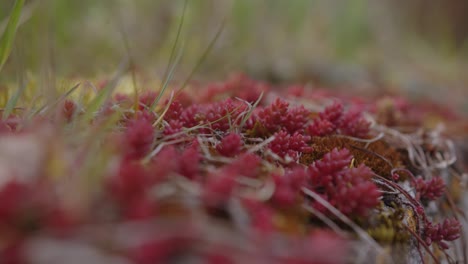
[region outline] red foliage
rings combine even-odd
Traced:
[[[339,150],[335,148],[330,152],[324,155],[324,157],[320,160],[316,161],[309,166],[309,172],[311,183],[314,185],[322,185],[326,186],[330,183],[332,178],[324,177],[326,175],[330,176],[339,172],[343,170],[350,165],[352,158],[353,158],[351,154],[348,149],[343,149]]]
[[[26,256],[24,250],[24,245],[23,241],[10,241],[8,244],[4,245],[0,245],[0,258],[1,262],[0,263],[11,264],[24,264],[28,263],[26,259]]]
[[[308,116],[310,115],[310,111],[306,109],[302,105],[297,107],[289,109],[286,117],[288,121],[282,124],[283,125],[285,130],[292,134],[295,133],[301,133],[303,130],[305,126],[308,121]]]
[[[204,263],[209,264],[235,264],[235,262],[227,255],[217,252],[210,252],[210,254],[206,254],[205,258]]]
[[[147,196],[142,195],[130,201],[126,207],[122,208],[122,212],[125,219],[134,220],[141,220],[149,218],[155,215],[156,213],[156,206],[155,202],[151,201]]]
[[[127,157],[131,159],[137,159],[141,158],[148,153],[151,148],[154,138],[154,129],[151,120],[147,116],[143,115],[129,121],[124,136],[125,152]]]
[[[25,158],[23,163],[39,173],[40,177],[26,184],[15,180],[0,185],[0,263],[22,263],[24,254],[21,242],[40,231],[40,236],[55,236],[78,235],[88,242],[97,237],[80,228],[84,223],[97,224],[109,221],[108,217],[96,212],[95,208],[110,209],[112,225],[130,231],[129,241],[117,239],[110,244],[108,254],[125,254],[122,250],[129,247],[129,261],[142,264],[181,261],[180,256],[208,263],[233,263],[237,253],[249,255],[255,260],[283,263],[347,263],[347,246],[344,240],[309,219],[313,214],[303,209],[303,203],[310,203],[313,208],[325,214],[332,221],[338,220],[322,203],[305,195],[302,188],[308,188],[364,228],[372,227],[379,218],[381,193],[374,182],[401,190],[401,199],[394,199],[395,207],[406,202],[404,194],[413,207],[418,221],[418,232],[428,245],[435,244],[442,249],[448,249],[448,242],[461,237],[461,224],[455,219],[447,219],[437,224],[430,223],[425,213],[425,201],[434,200],[442,196],[446,187],[441,177],[425,180],[419,176],[410,183],[415,187],[416,199],[406,195],[406,191],[396,187],[409,179],[395,172],[391,177],[394,181],[374,177],[372,170],[364,164],[366,157],[356,157],[356,167],[349,150],[335,148],[317,161],[321,141],[311,138],[342,134],[360,138],[369,136],[370,124],[361,113],[375,105],[359,98],[342,97],[329,91],[307,90],[302,86],[290,87],[287,95],[311,99],[315,102],[341,97],[347,101],[335,101],[318,113],[312,113],[303,106],[292,106],[285,100],[277,98],[269,105],[263,104],[271,95],[250,110],[251,105],[270,87],[240,74],[222,83],[212,84],[199,93],[182,93],[169,105],[162,122],[152,127],[161,110],[148,109],[159,95],[152,91],[144,92],[137,98],[130,95],[117,95],[91,123],[95,125],[103,124],[109,113],[123,113],[118,124],[112,131],[123,128],[121,133],[115,133],[101,142],[112,144],[116,136],[121,146],[103,154],[112,166],[102,166],[109,177],[104,180],[104,192],[93,190],[90,197],[76,207],[66,208],[70,199],[60,200],[62,182],[68,187],[67,177],[51,181],[47,174],[56,170],[65,175],[71,170],[81,171],[83,155],[99,155],[103,153],[87,153],[85,148],[69,149],[69,141],[61,141],[44,152],[35,150],[44,147],[33,144],[30,152],[47,159]],[[29,149],[30,142],[19,144],[18,152],[9,146],[0,153],[2,164],[6,169],[0,171],[2,175],[21,169],[14,161]],[[392,118],[408,115],[419,121],[429,111],[395,99],[393,109],[400,112]],[[0,122],[0,134],[23,127],[22,109],[18,108],[12,116]],[[58,115],[69,122],[79,109],[77,103],[66,99],[58,108]],[[197,218],[183,220],[184,224],[195,224],[193,237],[174,229],[171,220],[181,216]],[[139,245],[141,228],[151,233],[151,240]],[[57,124],[52,118],[37,116],[33,123]],[[304,153],[310,154],[303,158],[315,161],[307,167],[296,163]],[[252,239],[259,245],[244,252],[243,242],[252,243]],[[41,139],[51,130],[43,129],[32,141]],[[143,225],[126,225],[130,220],[145,220]],[[76,146],[75,138],[66,136],[58,140],[70,139],[71,145]],[[322,141],[327,144],[342,145],[341,141]],[[56,152],[64,149],[65,157],[57,157]],[[311,142],[317,145],[317,153],[312,152]],[[218,236],[218,228],[229,231]],[[239,231],[232,240],[227,234]],[[308,236],[307,230],[321,230]],[[342,228],[352,237],[352,229]],[[406,164],[396,157],[395,164]],[[217,146],[208,145],[219,140]],[[214,218],[222,215],[223,221]],[[273,135],[272,141],[264,140]]]
[[[293,206],[297,202],[301,192],[301,187],[304,186],[307,175],[306,171],[301,167],[297,167],[286,171],[284,175],[274,175],[272,176],[275,183],[275,191],[272,197],[272,201],[276,204],[283,207]]]
[[[180,155],[177,151],[174,146],[166,146],[154,157],[151,163],[149,168],[152,179],[155,179],[156,181],[165,179],[171,173],[175,172],[179,165],[178,160]]]
[[[119,171],[114,176],[110,178],[108,184],[111,197],[114,199],[120,208],[123,216],[127,219],[141,219],[149,217],[155,213],[154,202],[150,201],[148,197],[148,191],[154,183],[156,179],[152,179],[150,172],[138,162],[134,161],[123,160],[120,165]]]
[[[255,118],[261,123],[268,133],[273,134],[271,133],[277,132],[283,129],[292,134],[298,132],[302,132],[307,122],[310,111],[306,110],[303,106],[301,106],[294,108],[289,109],[289,103],[281,98],[277,98],[271,105],[260,110]]]
[[[182,123],[184,128],[185,127],[190,128],[196,126],[200,124],[199,117],[200,113],[205,109],[201,105],[197,104],[194,104],[190,106],[184,109],[184,110],[181,114],[179,119]]]
[[[346,262],[346,256],[349,249],[349,245],[347,241],[342,237],[332,232],[325,230],[316,230],[310,234],[310,239],[308,245],[305,245],[305,250],[311,249],[308,253],[310,257],[309,259],[313,259],[314,260],[308,263],[320,264],[337,264]]]
[[[0,187],[0,232],[7,230],[9,234],[20,237],[25,237],[45,227],[61,228],[58,226],[52,226],[48,225],[51,217],[54,217],[53,212],[54,205],[50,195],[53,192],[43,192],[45,191],[44,187],[50,187],[50,186],[35,184],[34,185],[22,183],[14,180],[10,180]]]
[[[313,190],[322,195],[330,204],[334,206],[346,215],[352,215],[365,216],[373,208],[378,205],[379,201],[380,193],[377,187],[371,180],[373,173],[369,168],[362,164],[355,168],[349,168],[352,157],[350,153],[347,149],[338,150],[334,149],[320,160],[315,162],[309,166],[309,183]],[[317,201],[314,205],[318,210],[325,210]]]
[[[448,249],[449,245],[445,242],[455,240],[459,238],[461,234],[461,225],[457,219],[446,219],[441,223],[436,224],[428,223],[425,231],[426,239],[426,243],[429,245],[434,242],[438,245],[443,249]]]
[[[259,98],[262,92],[265,92],[269,90],[269,86],[261,82],[256,81],[249,78],[243,74],[235,74],[230,77],[226,82],[220,83],[216,83],[208,85],[202,92],[200,97],[201,102],[211,102],[228,97],[232,98],[237,97],[242,99],[250,103],[256,102]]]
[[[259,201],[251,199],[243,199],[242,202],[246,209],[250,212],[251,216],[251,224],[255,231],[257,231],[260,236],[271,234],[272,231],[274,231],[274,215],[275,213],[273,209],[267,205]]]
[[[131,259],[137,264],[169,263],[170,257],[175,255],[178,251],[189,245],[190,239],[178,236],[173,237],[165,238],[157,240],[151,240],[146,242],[141,245],[130,250],[129,254]]]
[[[306,131],[311,135],[318,136],[324,136],[336,133],[357,137],[366,137],[369,132],[370,123],[362,117],[362,112],[355,108],[350,109],[345,113],[343,105],[340,101],[335,101],[333,104],[327,107],[321,112],[320,112],[318,117],[313,120],[307,127]]]
[[[280,131],[274,134],[274,141],[270,142],[268,146],[271,150],[273,152],[282,158],[289,157],[296,161],[297,161],[302,153],[308,153],[312,151],[312,148],[306,142],[310,140],[310,136],[305,136],[296,132],[292,135],[288,134],[288,132],[284,131]]]
[[[200,171],[199,164],[202,158],[199,152],[198,144],[195,141],[191,146],[187,147],[181,151],[177,150],[174,146],[166,146],[154,157],[148,169],[152,180],[156,183],[166,179],[171,173],[180,175],[192,180],[196,180]]]
[[[193,180],[197,178],[199,171],[199,164],[202,158],[200,154],[199,149],[198,142],[194,141],[191,146],[185,149],[177,159],[178,165],[176,171],[181,175]]]
[[[306,131],[309,134],[313,136],[324,136],[332,134],[335,130],[335,125],[329,121],[325,119],[324,119],[319,118],[315,119],[307,126]]]
[[[0,134],[5,133],[15,132],[17,130],[18,126],[20,123],[21,119],[16,116],[12,115],[11,115],[6,119],[4,120],[0,120]]]
[[[246,109],[246,105],[238,101],[234,101],[229,98],[220,102],[209,104],[205,109],[201,117],[201,121],[206,124],[208,124],[212,129],[225,132],[232,128],[234,124],[235,125],[239,124],[240,120],[239,117]]]
[[[55,207],[50,210],[45,217],[45,226],[55,234],[61,236],[65,236],[72,233],[73,230],[78,226],[79,222],[66,208]]]
[[[435,200],[439,198],[444,194],[446,185],[441,177],[434,177],[429,180],[425,180],[421,177],[417,177],[412,183],[416,190],[417,199],[426,200]]]
[[[331,123],[337,128],[341,125],[341,120],[344,112],[344,108],[342,103],[338,101],[336,101],[331,105],[326,107],[323,111],[319,113],[319,118],[323,120],[327,120]]]
[[[142,110],[146,109],[152,106],[152,105],[155,101],[158,95],[158,93],[154,91],[146,91],[139,95],[139,109]]]
[[[119,93],[116,93],[114,96],[114,102],[120,105],[131,106],[132,101],[130,97],[128,95]]]
[[[242,74],[236,74],[229,79],[227,84],[229,88],[229,90],[233,92],[232,96],[241,98],[251,103],[253,103],[258,100],[262,92],[266,92],[269,90],[269,86],[267,84],[250,79],[246,75]]]
[[[216,151],[223,156],[230,157],[234,156],[240,153],[242,146],[242,139],[240,135],[236,133],[230,133],[224,137],[220,143],[216,146]]]
[[[261,161],[260,157],[252,153],[244,153],[240,155],[233,161],[233,162],[225,166],[229,166],[232,170],[236,170],[238,174],[247,177],[254,178],[259,177]]]
[[[184,124],[182,121],[178,120],[170,120],[166,126],[164,127],[163,134],[166,135],[171,135],[179,133],[183,131]]]
[[[16,225],[24,211],[28,209],[28,201],[27,197],[29,197],[31,191],[30,187],[22,183],[15,181],[10,181],[3,186],[0,190],[0,225],[10,226]]]
[[[166,133],[170,134],[177,131],[173,129],[184,127],[189,128],[199,125],[205,125],[214,130],[226,132],[232,127],[240,122],[240,115],[245,111],[247,106],[241,102],[235,101],[229,98],[222,101],[203,105],[201,104],[195,104],[183,109],[179,103],[173,103],[166,114],[165,120],[170,121],[170,127]],[[211,129],[203,129],[200,131],[207,133],[211,133]],[[175,122],[176,119],[180,122]]]
[[[346,256],[350,247],[350,246],[346,240],[335,233],[325,230],[314,230],[306,240],[297,246],[296,250],[301,253],[282,258],[280,264],[336,264],[347,263]]]
[[[356,168],[352,168],[340,173],[337,178],[338,182],[333,194],[329,196],[330,198],[330,203],[336,207],[342,212],[347,215],[351,215],[366,216],[369,212],[369,210],[375,207],[379,204],[381,194],[375,184],[370,179],[372,175],[372,171],[367,167],[362,164]]]
[[[110,178],[109,187],[110,187],[111,195],[121,204],[127,205],[138,199],[142,196],[144,196],[147,189],[149,187],[150,179],[148,172],[139,162],[133,161],[127,161],[123,160],[120,164],[117,174]]]
[[[224,167],[224,168],[211,172],[207,175],[206,182],[203,189],[203,201],[208,207],[212,207],[216,208],[224,206],[230,198],[236,186],[236,182],[235,180],[238,175],[236,171],[228,167]]]
[[[74,101],[67,99],[63,102],[62,107],[62,115],[67,122],[70,122],[72,119],[77,110],[77,105]]]
[[[164,120],[168,121],[177,120],[179,119],[184,110],[184,108],[182,104],[178,101],[172,101],[165,115],[164,116]],[[167,106],[168,101],[166,101],[165,105]]]
[[[356,109],[350,109],[344,115],[341,122],[341,126],[339,128],[342,134],[361,138],[365,137],[369,134],[370,126],[370,122],[364,119],[361,112]]]

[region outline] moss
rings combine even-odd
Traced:
[[[352,139],[334,136],[326,136],[324,137],[313,137],[311,145],[313,152],[308,154],[305,154],[301,157],[300,162],[305,165],[310,165],[315,161],[320,159],[334,148],[345,148],[349,150],[354,157],[354,165],[357,166],[362,163],[371,168],[376,173],[387,178],[390,178],[390,173],[393,167],[400,167],[402,163],[402,158],[400,153],[394,148],[390,146],[385,142],[381,140],[376,141],[366,146],[366,143],[352,140]]]
[[[295,235],[303,235],[307,233],[308,228],[306,225],[308,216],[304,210],[301,210],[300,206],[295,206],[291,208],[285,208],[278,210],[276,215],[274,217],[273,222],[278,230],[282,233],[286,234]]]
[[[407,219],[412,218],[412,210],[406,210],[400,207],[396,209],[387,210],[387,208],[383,207],[382,212],[377,215],[371,222],[376,223],[367,230],[370,236],[376,240],[383,244],[389,244],[389,245],[405,243],[410,239],[410,233],[406,230],[403,222],[409,220]]]
[[[266,138],[272,134],[272,133],[268,131],[262,123],[258,121],[256,121],[252,129],[248,130],[246,133],[247,136],[255,138],[256,137],[261,137]]]

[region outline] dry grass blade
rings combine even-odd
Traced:
[[[243,118],[239,126],[239,129],[242,129],[253,113],[254,110],[258,105],[262,99],[264,94],[263,91],[258,98],[251,107],[249,103],[249,107],[248,111]]]
[[[346,233],[335,223],[332,220],[322,213],[309,205],[304,204],[303,207],[305,210],[311,213],[321,220],[324,223],[328,226],[335,232],[345,237],[346,235]]]
[[[62,95],[52,104],[47,103],[45,104],[35,111],[28,117],[29,119],[36,115],[36,114],[43,113],[50,111],[50,109],[54,109],[51,107],[55,106],[64,100],[78,88],[80,87],[81,83],[78,83],[75,85]]]
[[[174,92],[172,92],[169,100],[166,107],[163,112],[159,117],[153,124],[153,128],[154,127],[162,121],[165,115],[168,111],[170,107],[174,97]]]
[[[2,119],[5,120],[8,118],[15,108],[19,99],[21,95],[25,90],[27,86],[27,81],[23,81],[23,79],[19,85],[19,86],[14,95],[10,98],[9,99],[2,114]]]

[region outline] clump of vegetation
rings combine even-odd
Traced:
[[[44,107],[17,107],[1,121],[2,163],[0,197],[0,231],[2,235],[1,256],[13,263],[32,263],[63,247],[70,247],[65,254],[88,254],[78,251],[84,247],[103,262],[148,263],[201,259],[209,263],[240,263],[246,261],[281,263],[345,263],[358,257],[356,245],[373,253],[368,255],[390,261],[403,253],[403,262],[411,259],[440,261],[444,253],[448,260],[454,259],[452,242],[462,235],[457,202],[447,190],[456,167],[452,141],[437,130],[423,127],[424,119],[446,114],[409,103],[399,110],[408,113],[393,120],[392,127],[378,122],[382,117],[381,100],[397,103],[395,98],[351,100],[339,95],[324,95],[319,90],[281,89],[238,75],[224,82],[162,95],[152,91],[137,93],[108,92],[109,86],[102,87],[95,96],[79,95],[79,87]],[[410,119],[414,126],[399,130],[399,124],[406,124]],[[278,242],[287,245],[278,250]]]

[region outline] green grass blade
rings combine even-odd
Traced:
[[[189,0],[185,0],[184,3],[181,19],[180,19],[176,35],[171,51],[169,59],[164,75],[164,83],[161,83],[161,89],[157,97],[150,106],[150,110],[152,111],[155,109],[173,77],[174,71],[179,62],[181,58],[182,54],[184,48],[182,47],[178,53],[176,57],[174,57],[177,46],[178,46],[185,18],[187,5]]]
[[[14,5],[5,31],[0,40],[0,71],[2,70],[3,66],[6,62],[11,52],[18,25],[22,10],[25,0],[16,0]]]
[[[151,112],[152,111],[155,109],[168,86],[170,82],[171,81],[177,65],[178,65],[182,56],[184,48],[184,46],[182,46],[173,64],[168,72],[168,75],[163,85],[162,86],[161,90],[158,95],[158,96],[152,104],[150,108]]]
[[[30,3],[23,6],[17,27],[19,27],[31,18],[33,14],[33,12],[38,5],[40,1],[34,1]],[[7,17],[0,21],[0,36],[2,36],[6,29],[9,19],[9,17]]]
[[[46,109],[52,109],[54,105],[55,106],[59,104],[59,103],[63,101],[72,93],[77,89],[78,89],[81,84],[82,83],[78,83],[75,85],[65,93],[62,95],[52,104],[47,103],[40,108],[35,112],[38,113],[39,113]]]
[[[185,0],[182,12],[182,14],[178,27],[176,37],[174,41],[174,43],[172,47],[169,59],[164,75],[163,75],[166,79],[166,81],[168,77],[167,77],[170,71],[170,66],[173,62],[175,54],[176,48],[178,45],[182,29],[183,24],[185,19],[186,9],[188,1],[189,0]]]
[[[127,70],[128,69],[129,61],[127,58],[121,64],[116,74],[115,75],[104,88],[100,90],[96,96],[89,104],[83,116],[83,121],[87,122],[91,121],[100,108],[108,99],[112,94],[120,79]]]
[[[49,112],[53,107],[57,105],[64,100],[77,89],[80,87],[81,83],[78,83],[75,85],[64,94],[59,97],[53,104],[46,103],[41,106],[37,109],[34,110],[33,106],[30,106],[30,110],[26,118],[25,119],[26,121],[30,121],[33,117],[39,114],[45,114]]]
[[[214,46],[214,45],[220,36],[223,31],[224,27],[226,23],[226,19],[224,19],[217,31],[215,35],[197,62],[197,63],[183,83],[176,93],[176,96],[181,92],[192,78],[193,76],[203,63]]]
[[[139,105],[138,96],[139,98],[139,90],[137,86],[137,78],[135,70],[136,64],[131,52],[130,43],[127,32],[126,31],[122,19],[119,19],[120,25],[120,33],[124,44],[125,50],[129,59],[129,63],[134,94],[134,109],[135,113],[138,109]]]
[[[14,95],[10,98],[9,99],[2,114],[2,119],[5,120],[8,118],[13,111],[22,93],[23,93],[27,86],[27,81],[20,83],[19,87],[16,91]]]

